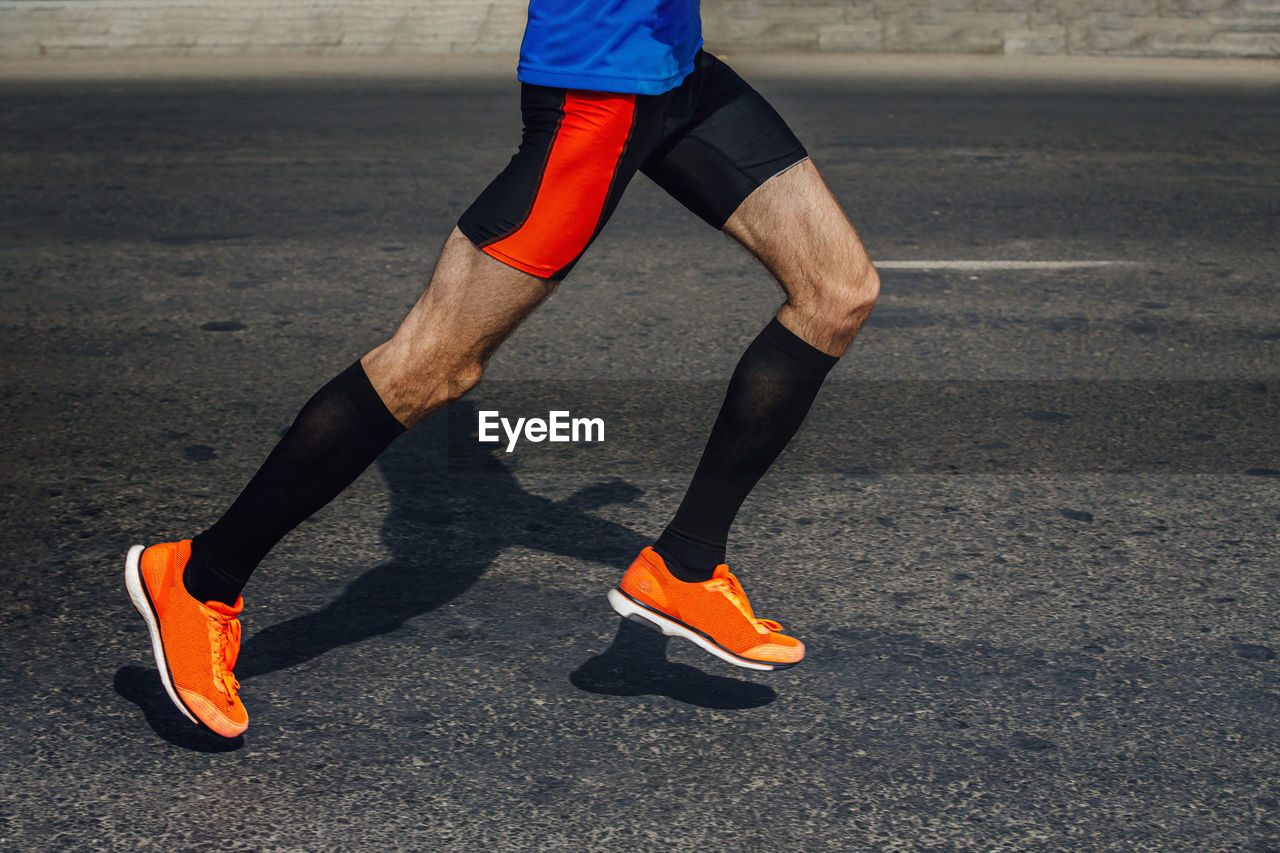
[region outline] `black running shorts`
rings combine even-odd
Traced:
[[[719,59],[700,51],[693,71],[676,89],[654,96],[571,90],[522,84],[521,106],[524,129],[520,148],[508,165],[461,217],[458,227],[479,249],[508,265],[541,278],[562,279],[606,224],[634,173],[639,170],[709,224],[720,229],[745,198],[768,179],[808,157],[803,146],[768,102]]]

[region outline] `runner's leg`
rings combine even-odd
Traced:
[[[657,550],[677,565],[671,571],[686,580],[705,580],[725,557],[728,532],[741,503],[801,425],[828,371],[846,350],[871,312],[878,294],[879,279],[857,235],[809,159],[767,181],[742,204],[723,229],[760,259],[782,286],[787,296],[775,319],[754,340],[738,364],[693,480],[672,522],[657,542]]]
[[[741,503],[801,425],[828,371],[853,339],[875,302],[879,280],[854,230],[791,130],[764,99],[720,61],[703,53],[699,58],[696,97],[687,127],[646,165],[643,171],[704,220],[734,237],[760,259],[781,284],[788,298],[776,316],[747,349],[737,367],[692,482],[674,518],[654,546],[675,575],[685,581],[705,581],[724,560],[728,531]]]
[[[308,403],[230,509],[209,529],[195,538],[183,579],[196,600],[234,602],[256,566],[279,539],[343,491],[396,437],[447,403],[462,396],[480,380],[485,363],[503,340],[551,293],[556,283],[515,270],[483,254],[456,230],[446,242],[428,287],[393,337],[323,387]]]
[[[225,737],[235,737],[247,730],[248,718],[233,671],[240,648],[241,588],[260,559],[278,539],[347,486],[405,427],[476,384],[488,355],[554,285],[505,266],[479,252],[466,239],[456,235],[447,243],[428,290],[392,341],[367,356],[377,389],[358,361],[315,394],[228,512],[210,529],[193,540],[132,547],[126,560],[124,585],[147,626],[162,683],[170,699],[183,714]],[[457,309],[460,291],[477,294],[462,311]],[[420,322],[426,306],[435,306],[429,323]],[[383,389],[401,421],[383,401],[378,388]]]
[[[795,665],[805,656],[803,643],[785,634],[780,623],[756,617],[738,580],[723,562],[727,532],[743,499],[792,436],[806,414],[828,370],[847,347],[873,306],[878,290],[877,277],[851,227],[808,160],[766,180],[729,216],[724,228],[762,259],[783,285],[788,301],[750,346],[738,364],[695,475],[674,520],[653,548],[644,548],[608,596],[614,611],[670,636],[685,638],[715,656],[734,665],[757,670],[772,670]]]

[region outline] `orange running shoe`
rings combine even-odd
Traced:
[[[190,540],[147,547],[136,545],[129,550],[124,579],[132,602],[147,624],[157,665],[166,692],[181,712],[194,722],[201,723],[222,737],[233,738],[243,733],[248,727],[248,715],[238,696],[239,685],[232,672],[240,647],[240,623],[237,618],[244,605],[240,597],[232,608],[216,600],[202,604],[186,592],[182,577],[191,553]]]
[[[775,670],[793,666],[804,657],[804,646],[799,640],[783,634],[777,622],[756,617],[739,582],[726,565],[718,565],[711,580],[699,583],[683,583],[670,574],[662,558],[650,547],[645,547],[625,573],[618,587],[607,593],[610,604],[619,615],[670,636],[685,638],[714,655],[734,665],[755,670]]]

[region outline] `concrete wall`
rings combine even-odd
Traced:
[[[704,24],[719,43],[740,48],[873,52],[1149,56],[1280,57],[1280,0],[803,0],[704,0]]]
[[[514,53],[518,48],[524,25],[527,0],[0,0],[0,57],[174,56],[193,55],[266,55],[292,53],[334,55]]]
[[[704,27],[709,45],[718,50],[788,50],[858,52],[1151,56],[1280,57],[1280,0],[703,0]],[[0,58],[219,55],[337,54],[380,55],[510,53],[516,50],[523,27],[525,0],[129,0],[0,0]]]

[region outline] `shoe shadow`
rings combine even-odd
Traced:
[[[640,488],[619,479],[595,483],[558,502],[525,491],[491,445],[482,445],[469,434],[476,421],[475,404],[463,400],[393,444],[376,462],[389,488],[391,508],[382,525],[382,538],[391,558],[354,579],[339,596],[322,609],[264,628],[245,641],[236,671],[241,682],[300,664],[333,650],[397,630],[410,619],[428,613],[467,591],[502,552],[514,545],[589,561],[624,565],[650,541],[622,526],[589,514],[604,505],[632,502],[642,495]]]
[[[159,737],[173,745],[184,749],[207,753],[231,752],[240,749],[244,744],[243,736],[230,739],[222,737],[190,721],[176,709],[165,690],[155,669],[136,666],[124,666],[115,673],[114,688],[117,694],[140,708],[148,725]]]
[[[768,704],[777,698],[776,692],[768,686],[735,678],[707,674],[691,666],[667,661],[665,654],[668,638],[656,632],[623,619],[612,643],[604,652],[587,660],[568,677],[575,687],[587,692],[616,696],[659,695],[700,707],[724,710],[753,708]]]

